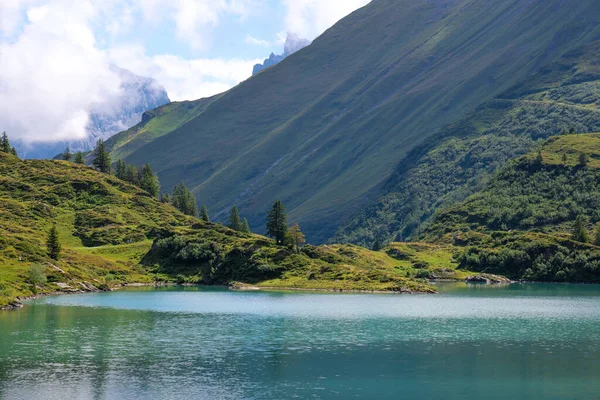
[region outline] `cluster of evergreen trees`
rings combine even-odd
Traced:
[[[81,164],[81,165],[85,164],[83,153],[79,151],[78,153],[73,154],[69,146],[68,145],[62,155],[62,159],[66,161],[72,161],[77,164]]]
[[[276,200],[273,204],[271,209],[267,216],[267,222],[266,226],[268,235],[274,239],[279,246],[287,246],[299,253],[301,248],[306,242],[304,234],[302,233],[298,224],[294,224],[289,228],[287,224],[287,216],[284,205],[280,200]]]
[[[123,160],[119,160],[116,165],[115,172],[115,176],[120,179],[140,187],[154,197],[158,197],[160,190],[160,183],[158,177],[154,174],[152,169],[149,164],[139,167],[132,165],[127,165]]]
[[[0,151],[2,151],[6,153],[11,154],[15,156],[18,156],[17,152],[15,148],[11,146],[8,136],[4,131],[0,140]]]

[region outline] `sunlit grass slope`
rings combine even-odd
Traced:
[[[99,173],[88,167],[63,161],[45,160],[25,160],[0,152],[0,308],[19,296],[29,296],[35,292],[28,275],[32,265],[41,265],[48,281],[39,286],[39,292],[88,290],[93,286],[102,290],[126,283],[150,283],[158,281],[228,284],[234,281],[256,284],[278,278],[281,285],[299,286],[309,288],[380,290],[399,292],[429,292],[434,290],[425,283],[416,279],[409,266],[398,268],[387,255],[352,246],[319,247],[306,246],[299,255],[287,248],[276,246],[274,241],[258,235],[239,233],[218,224],[207,223],[182,214],[170,205],[162,203],[145,192],[110,175]],[[45,245],[48,231],[55,224],[63,250],[58,261],[49,258]]]

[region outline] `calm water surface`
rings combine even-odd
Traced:
[[[212,289],[144,289],[107,293],[51,297],[32,302],[19,312],[0,312],[0,399],[10,399],[352,399],[600,399],[600,286],[541,285],[477,286],[454,284],[441,286],[442,294],[416,296],[279,292],[234,292]]]

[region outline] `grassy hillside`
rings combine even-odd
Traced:
[[[350,215],[356,214],[379,195],[382,187],[399,163],[414,149],[443,126],[460,118],[574,47],[598,37],[600,4],[593,0],[543,0],[528,1],[461,0],[426,2],[403,0],[376,0],[342,20],[307,47],[270,69],[255,76],[211,102],[200,114],[177,127],[168,122],[164,124],[170,132],[159,130],[161,136],[131,152],[124,152],[128,163],[141,164],[149,161],[166,188],[183,179],[213,214],[219,216],[233,204],[238,204],[253,226],[261,226],[267,204],[279,197],[288,207],[293,221],[299,222],[313,242],[326,241]],[[154,123],[160,125],[164,116],[155,118]]]
[[[204,111],[208,105],[218,96],[194,101],[174,102],[150,111],[145,112],[140,123],[126,131],[113,136],[107,140],[107,146],[115,159],[123,159],[144,145],[178,128]]]
[[[501,274],[514,278],[550,281],[600,282],[600,247],[572,240],[575,220],[584,215],[589,238],[594,242],[596,228],[600,222],[600,134],[582,135],[568,135],[552,138],[543,145],[540,153],[534,152],[510,163],[483,189],[462,202],[445,209],[435,216],[424,232],[425,240],[466,246],[466,250],[456,258],[462,268]],[[589,157],[588,165],[581,165],[580,160],[582,153]]]
[[[422,227],[437,210],[462,200],[483,187],[496,171],[510,161],[535,149],[539,142],[565,131],[592,132],[600,130],[600,64],[600,42],[595,42],[568,53],[557,62],[541,69],[538,73],[483,105],[464,119],[443,129],[438,136],[414,151],[397,167],[397,171],[387,183],[386,195],[369,207],[338,233],[334,240],[368,245],[378,238],[382,241],[399,240],[418,236]]]
[[[140,189],[106,174],[102,174],[87,167],[63,161],[20,160],[13,156],[0,152],[0,308],[19,296],[30,296],[34,291],[28,275],[33,265],[41,266],[48,281],[39,287],[40,292],[88,290],[92,287],[107,288],[125,283],[140,282],[171,281],[213,284],[226,284],[236,281],[267,286],[408,292],[430,292],[434,290],[425,283],[417,280],[411,263],[399,265],[388,255],[353,246],[305,247],[300,254],[278,246],[271,240],[261,236],[236,232],[217,224],[207,223],[184,215],[171,206],[159,202]],[[57,261],[49,258],[45,245],[48,231],[55,223],[62,246],[61,258]]]

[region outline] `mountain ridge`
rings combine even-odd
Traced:
[[[291,218],[301,224],[312,240],[318,243],[325,241],[363,209],[379,197],[383,186],[409,153],[446,124],[452,123],[578,45],[587,43],[599,37],[600,31],[595,16],[600,7],[596,2],[551,1],[503,2],[455,0],[434,3],[376,0],[337,23],[302,51],[223,94],[191,120],[141,147],[126,157],[126,162],[138,164],[149,160],[167,188],[184,179],[202,203],[207,204],[212,214],[218,214],[236,203],[254,226],[264,217],[263,204],[279,197],[289,207]]]

